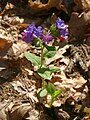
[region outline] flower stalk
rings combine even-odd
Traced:
[[[39,67],[42,67],[43,63],[43,51],[44,47],[42,43],[41,48],[41,66]]]

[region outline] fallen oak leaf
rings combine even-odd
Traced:
[[[12,43],[11,42],[7,42],[9,41],[4,38],[1,38],[0,36],[0,56],[2,56],[6,55],[7,52],[12,45]]]
[[[18,104],[20,103],[11,103],[11,106],[10,104],[6,110],[7,118],[9,120],[20,120],[24,119],[25,114],[27,114],[31,108],[30,103]],[[9,108],[9,106],[10,106],[10,107]]]
[[[2,38],[0,38],[0,48],[2,48],[8,43],[6,39]]]

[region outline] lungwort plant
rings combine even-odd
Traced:
[[[49,46],[50,41],[55,40],[58,38],[59,39],[62,41],[63,39],[64,41],[66,37],[68,33],[67,34],[67,29],[64,23],[64,21],[59,18],[58,18],[55,23],[56,24],[52,24],[48,30],[43,29],[41,26],[36,27],[34,23],[33,23],[29,25],[28,24],[26,28],[22,34],[22,39],[27,42],[31,42],[36,48],[36,50],[39,46],[39,48],[41,52],[40,51],[40,56],[38,56],[34,54],[29,52],[25,52],[25,56],[27,59],[28,60],[32,63],[32,65],[37,67],[37,72],[40,77],[41,75],[42,82],[42,86],[37,91],[37,95],[38,93],[39,97],[42,97],[50,95],[51,96],[49,101],[47,103],[48,106],[51,106],[54,101],[61,92],[62,90],[62,89],[61,87],[58,91],[55,87],[54,84],[51,83],[51,81],[47,83],[46,80],[51,80],[52,74],[53,73],[60,70],[60,68],[56,66],[52,65],[54,66],[49,66],[45,65],[45,58],[51,58],[55,55],[57,50],[58,50],[56,46],[50,45]]]

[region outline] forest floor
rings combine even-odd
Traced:
[[[48,27],[51,23],[53,21],[54,17],[58,17],[58,16],[65,21],[65,23],[69,28],[69,23],[70,17],[65,12],[57,10],[48,10],[45,12],[31,14],[28,8],[26,10],[25,6],[20,6],[10,3],[4,4],[5,3],[1,4],[0,19],[0,120],[90,120],[90,45],[90,33],[88,38],[86,33],[86,37],[82,40],[81,44],[80,41],[76,42],[71,42],[75,40],[73,38],[69,43],[69,38],[68,38],[60,43],[56,43],[60,48],[54,57],[50,59],[46,59],[46,64],[48,65],[52,64],[57,66],[60,67],[60,72],[57,72],[53,75],[51,80],[54,85],[58,88],[63,88],[62,92],[60,94],[56,100],[54,102],[51,108],[44,107],[45,101],[46,103],[45,98],[39,98],[37,95],[37,89],[42,86],[41,85],[41,80],[40,76],[38,76],[31,63],[24,56],[24,52],[27,51],[31,51],[36,54],[38,52],[35,47],[34,47],[29,43],[27,43],[21,39],[21,32],[25,29],[26,25],[32,23],[30,22],[35,22],[36,25],[40,25],[44,27]],[[79,24],[74,19],[73,25],[75,24]],[[90,27],[89,30],[90,31]]]

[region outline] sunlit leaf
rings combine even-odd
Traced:
[[[55,86],[51,83],[49,81],[47,88],[48,93],[52,95],[54,94],[56,90]]]
[[[53,23],[50,27],[50,33],[55,36],[58,36],[58,32],[55,25]]]
[[[38,73],[42,78],[50,80],[51,79],[51,75],[52,73],[60,70],[60,68],[55,66],[52,66],[48,68],[44,67],[42,67],[38,69]]]
[[[52,66],[49,67],[49,68],[52,73],[58,71],[60,71],[60,67]]]
[[[38,88],[37,91],[38,96],[39,94],[42,89],[43,88]]]
[[[57,98],[57,96],[61,93],[63,89],[61,87],[60,89],[55,91],[53,95],[53,98]]]
[[[38,68],[41,63],[40,57],[35,55],[35,54],[27,52],[25,52],[25,56],[34,66],[38,66]]]
[[[38,71],[38,73],[42,78],[50,80],[51,78],[51,74],[52,72],[48,69],[50,68],[41,67],[43,68],[39,68]]]
[[[49,58],[53,57],[56,53],[56,47],[54,46],[45,46],[43,53],[43,56]]]
[[[39,96],[40,97],[45,97],[47,95],[47,91],[48,90],[44,89],[40,91]]]

